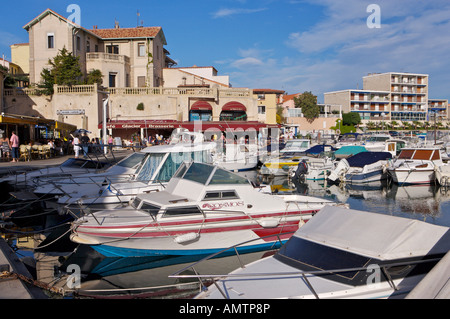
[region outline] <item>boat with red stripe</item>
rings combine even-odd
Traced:
[[[74,222],[71,240],[77,243],[90,245],[99,252],[108,257],[114,256],[127,257],[145,256],[202,255],[216,252],[244,241],[251,241],[251,245],[239,247],[242,252],[248,252],[275,248],[286,241],[296,230],[310,219],[317,212],[326,205],[339,205],[327,199],[298,195],[274,195],[265,193],[256,188],[245,178],[217,166],[203,163],[190,162],[182,164],[174,176],[162,191],[140,194],[133,199],[129,207],[95,212],[78,219]]]

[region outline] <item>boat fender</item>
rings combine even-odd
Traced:
[[[301,219],[299,223],[299,227],[303,227],[301,226],[305,225],[306,222],[302,219]]]
[[[277,219],[271,218],[267,218],[259,221],[257,222],[264,228],[274,228],[278,226],[279,224],[279,220]]]
[[[190,242],[195,240],[201,236],[197,233],[188,233],[186,234],[180,235],[175,237],[174,241],[179,244],[182,244]]]

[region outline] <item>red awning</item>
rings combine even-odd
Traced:
[[[191,107],[191,111],[212,111],[213,108],[212,108],[211,104],[205,101],[196,101]]]
[[[245,106],[242,103],[233,101],[234,102],[231,102],[227,103],[223,106],[222,111],[239,111],[246,112],[247,110]]]
[[[252,129],[258,130],[262,128],[279,128],[279,125],[271,125],[253,121],[231,121],[227,122],[223,121],[215,122],[203,122],[199,121],[195,122],[183,122],[172,120],[124,120],[120,121],[111,121],[107,123],[107,129],[138,129],[142,128],[155,129],[162,129],[173,130],[177,128],[185,128],[191,131],[204,131],[208,129],[216,129],[223,131],[241,129],[245,130]],[[102,129],[102,124],[99,124],[99,129]]]

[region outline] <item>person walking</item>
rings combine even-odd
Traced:
[[[19,138],[15,133],[15,131],[12,131],[12,134],[10,140],[10,145],[12,156],[12,162],[18,162],[19,160]]]

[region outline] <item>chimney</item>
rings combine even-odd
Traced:
[[[115,29],[120,29],[119,23],[116,19],[115,22]]]

